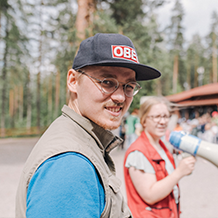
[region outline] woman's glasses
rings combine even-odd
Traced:
[[[160,115],[151,115],[146,117],[151,118],[155,123],[156,121],[156,123],[161,121],[161,119],[165,119],[163,120],[167,122],[168,120],[169,122],[170,116],[171,115],[162,115],[164,116]]]

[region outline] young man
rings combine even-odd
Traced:
[[[123,200],[120,190],[120,181],[115,176],[115,167],[109,153],[114,147],[121,143],[121,139],[113,135],[109,130],[119,127],[122,118],[128,109],[132,101],[134,95],[139,91],[140,87],[135,80],[147,80],[156,78],[160,76],[159,71],[139,63],[135,49],[130,39],[120,34],[102,34],[100,33],[83,41],[80,46],[78,53],[74,60],[73,67],[69,70],[67,78],[67,83],[70,94],[69,105],[63,107],[61,116],[54,121],[36,144],[25,165],[21,177],[18,189],[16,201],[16,218],[31,217],[56,218],[67,217],[131,217],[131,213]]]

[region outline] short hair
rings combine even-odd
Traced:
[[[166,97],[160,96],[147,96],[144,100],[142,104],[140,105],[139,114],[140,122],[143,126],[143,124],[152,106],[157,104],[162,103],[166,105],[169,112],[170,114],[172,111],[172,105],[174,105],[165,98]]]

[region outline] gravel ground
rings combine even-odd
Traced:
[[[196,167],[192,175],[185,177],[180,181],[181,195],[181,209],[182,211],[181,218],[218,218],[217,208],[218,202],[218,168],[207,161],[198,157],[197,158]],[[38,138],[21,138],[17,139],[0,139],[0,218],[14,218],[15,204],[15,199],[16,191],[21,171],[26,160],[35,143],[37,142]],[[121,189],[126,199],[123,173],[123,160],[125,151],[117,148],[110,152],[115,162],[117,175],[122,180],[122,185]]]

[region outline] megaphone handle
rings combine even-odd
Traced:
[[[188,157],[193,156],[191,154],[186,152],[182,152],[182,154],[181,154],[183,159]]]
[[[192,156],[191,154],[186,152],[182,152],[181,156],[182,154],[182,159]],[[192,172],[189,174],[187,175],[190,175],[192,174]]]

